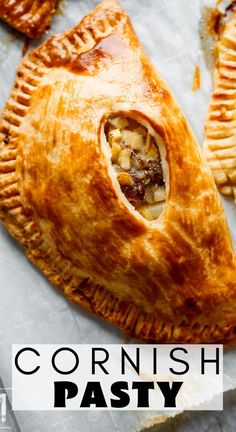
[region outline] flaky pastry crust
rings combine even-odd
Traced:
[[[236,320],[235,308],[236,304],[235,259],[226,221],[212,175],[186,122],[168,87],[153,67],[138,40],[127,15],[115,0],[106,0],[81,21],[80,25],[62,35],[54,36],[22,60],[11,95],[2,115],[0,134],[0,217],[10,232],[24,247],[27,255],[55,285],[61,288],[70,300],[121,328],[127,333],[146,340],[166,342],[233,342]],[[167,195],[164,211],[156,222],[148,222],[132,207],[122,193],[112,171],[103,127],[108,118],[117,112],[142,121],[161,137],[165,145],[167,167],[165,176]]]
[[[214,71],[213,89],[206,124],[206,136],[204,147],[207,160],[211,168],[217,185],[221,193],[236,198],[236,10],[231,11],[231,17],[224,25],[215,49],[216,53],[216,59]]]
[[[13,27],[26,35],[31,38],[38,38],[42,37],[51,24],[51,20],[58,0],[1,0],[0,5],[0,17]]]

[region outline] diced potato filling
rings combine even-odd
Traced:
[[[143,217],[150,221],[157,219],[160,215],[163,209],[166,197],[166,190],[163,178],[163,174],[159,149],[153,136],[148,132],[147,128],[140,124],[135,120],[131,118],[122,116],[117,116],[108,120],[105,127],[105,131],[106,137],[111,149],[111,160],[119,182],[122,191],[128,200]]]

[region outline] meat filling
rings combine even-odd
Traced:
[[[105,127],[105,131],[106,137],[111,149],[111,156],[113,167],[116,173],[122,191],[128,200],[146,219],[151,221],[157,219],[162,211],[166,196],[160,152],[154,138],[143,125],[139,124],[136,120],[126,117],[119,116],[109,119]]]

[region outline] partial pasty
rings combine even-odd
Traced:
[[[181,112],[170,91],[147,57],[135,34],[127,15],[115,1],[107,0],[82,20],[80,25],[62,35],[54,36],[22,60],[13,89],[2,116],[0,134],[0,217],[11,233],[24,247],[27,255],[70,300],[121,328],[126,332],[145,340],[176,342],[200,342],[233,341],[236,322],[236,266],[228,228],[213,178]]]
[[[9,24],[26,35],[31,38],[38,38],[42,37],[46,30],[49,28],[53,14],[58,0],[0,0],[0,17],[4,20]]]
[[[216,182],[220,190],[223,194],[232,196],[236,199],[236,10],[232,9],[225,17],[225,21],[222,27],[216,47],[216,59],[214,73],[214,87],[206,123],[206,138],[204,147],[207,159],[211,168]]]

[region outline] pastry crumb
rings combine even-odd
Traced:
[[[194,92],[199,90],[201,86],[201,73],[200,68],[197,64],[195,67],[193,79],[192,86],[192,91]]]

